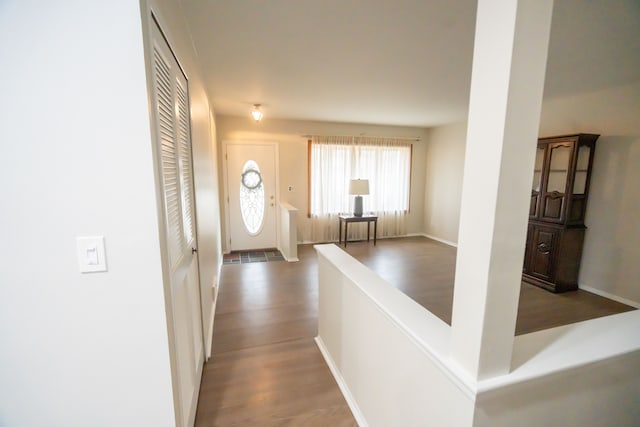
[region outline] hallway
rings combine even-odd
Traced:
[[[296,263],[270,262],[230,265],[223,266],[215,320],[212,359],[205,365],[195,426],[327,426],[357,426],[341,393],[313,339],[317,332],[317,297],[316,254],[311,245],[300,245],[299,250],[300,261]]]

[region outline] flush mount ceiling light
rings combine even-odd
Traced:
[[[263,116],[262,110],[261,112],[260,109],[261,104],[254,104],[253,109],[251,112],[251,115],[254,120],[256,123],[260,122]]]

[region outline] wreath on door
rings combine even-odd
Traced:
[[[262,178],[261,174],[258,170],[254,169],[248,169],[242,173],[241,182],[243,186],[249,190],[254,190],[260,187],[262,183]]]

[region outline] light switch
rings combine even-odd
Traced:
[[[93,246],[86,249],[86,259],[87,265],[97,265],[99,264],[98,259],[98,248]]]
[[[77,237],[77,253],[79,269],[81,273],[101,272],[107,271],[106,260],[106,254],[103,236],[89,236],[85,237]]]

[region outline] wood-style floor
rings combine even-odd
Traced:
[[[213,356],[204,369],[195,426],[352,426],[356,423],[338,387],[313,340],[317,332],[317,273],[316,254],[311,245],[298,246],[300,261],[296,263],[274,262],[223,266],[213,334]],[[377,246],[364,242],[349,243],[346,251],[450,325],[451,318],[456,249],[422,237],[379,240]],[[522,284],[516,329],[516,335],[626,311],[633,308],[581,290],[564,294],[553,294],[530,285]]]

